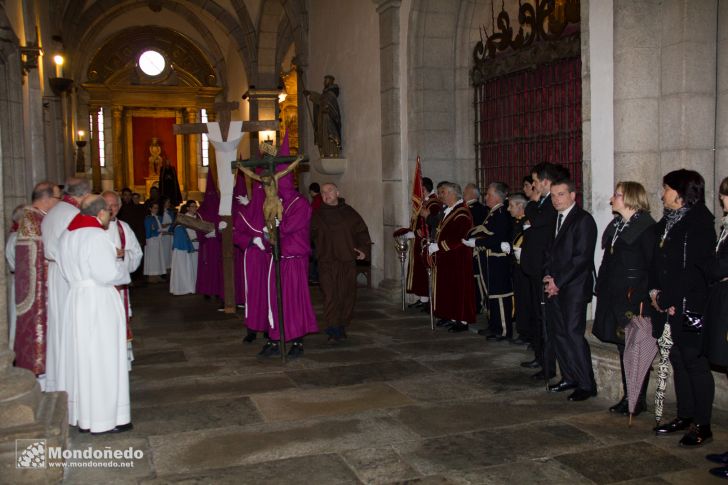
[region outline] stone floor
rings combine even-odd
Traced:
[[[348,341],[332,347],[321,334],[307,337],[304,357],[283,365],[279,359],[261,360],[255,358],[262,341],[244,345],[241,318],[216,311],[217,305],[198,296],[170,297],[161,284],[134,292],[135,361],[130,380],[134,431],[116,435],[91,436],[70,430],[71,449],[100,448],[143,450],[144,458],[135,460],[133,469],[66,469],[64,483],[307,484],[392,483],[448,484],[453,483],[521,484],[594,483],[687,484],[712,483],[704,454],[728,450],[727,416],[721,412],[715,417],[715,442],[700,450],[683,450],[676,445],[678,437],[658,439],[650,432],[654,416],[643,414],[628,428],[626,418],[609,415],[606,409],[612,402],[599,398],[572,404],[564,396],[545,393],[542,382],[534,383],[517,363],[531,356],[522,346],[488,342],[473,333],[457,334],[430,330],[426,314],[406,312],[383,302],[372,290],[361,290]],[[316,302],[320,301],[318,289],[312,289]]]

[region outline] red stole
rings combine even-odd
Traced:
[[[127,341],[131,341],[133,338],[130,322],[129,307],[129,294],[128,285],[120,285],[116,287],[122,297],[124,308],[126,324]],[[121,249],[124,250],[126,242],[125,233],[121,223],[117,218],[116,224],[120,239]]]

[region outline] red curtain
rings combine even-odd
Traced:
[[[145,185],[145,178],[149,176],[149,161],[150,153],[149,149],[153,137],[158,138],[161,149],[161,158],[169,160],[170,165],[177,168],[177,152],[176,137],[173,133],[173,126],[176,122],[174,117],[165,118],[149,117],[142,117],[134,116],[132,120],[133,154],[134,180],[134,185]]]
[[[578,195],[581,201],[582,181],[581,63],[579,58],[571,58],[557,61],[489,80],[476,88],[477,178],[481,188],[494,181],[504,181],[514,190],[520,190],[522,179],[535,164],[546,161],[563,165],[569,169],[577,187]]]

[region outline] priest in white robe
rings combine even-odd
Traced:
[[[78,426],[80,432],[104,433],[125,431],[132,428],[130,412],[129,379],[127,360],[125,312],[116,286],[128,284],[130,280],[127,264],[117,257],[117,250],[106,232],[112,214],[101,196],[89,196],[84,200],[80,213],[71,222],[66,233],[61,238],[59,252],[59,267],[69,283],[69,291],[64,316],[68,331],[64,333],[64,341],[61,350],[61,360],[65,364],[58,376],[59,385],[68,392],[69,425]]]
[[[69,178],[66,182],[62,199],[43,219],[41,227],[45,258],[48,262],[47,343],[45,385],[45,390],[50,392],[63,390],[57,386],[57,373],[62,363],[59,362],[59,348],[63,338],[64,322],[62,318],[64,307],[68,292],[68,283],[61,274],[58,264],[59,260],[58,250],[60,238],[67,228],[72,219],[79,213],[80,204],[84,197],[90,193],[91,187],[88,180],[77,178]]]
[[[139,267],[143,253],[140,245],[130,226],[125,222],[118,219],[117,215],[121,206],[121,197],[114,191],[104,191],[102,195],[111,213],[111,217],[107,231],[117,252],[117,257],[123,261],[130,275]],[[131,364],[134,359],[132,345],[133,335],[130,321],[132,313],[129,285],[122,285],[117,288],[126,313],[127,345],[128,370],[131,370]]]

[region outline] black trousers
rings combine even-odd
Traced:
[[[512,313],[512,296],[506,296],[502,297],[493,297],[488,299],[489,309],[489,318],[488,329],[490,334],[507,337],[510,340],[513,336]]]
[[[535,359],[541,364],[542,368],[547,369],[550,374],[555,373],[555,354],[553,350],[553,339],[548,340],[548,348],[544,347],[545,342],[543,330],[544,326],[543,312],[545,308],[541,304],[541,298],[544,292],[543,287],[542,277],[538,277],[528,276],[529,288],[529,300],[530,323],[532,331],[532,342],[534,349]]]
[[[532,318],[532,311],[531,284],[527,275],[522,270],[520,265],[514,265],[512,275],[514,295],[516,328],[520,338],[530,342],[533,341],[534,331],[534,322]]]
[[[587,391],[591,391],[596,389],[591,359],[590,347],[584,336],[586,328],[586,310],[587,304],[580,298],[569,297],[568,290],[561,289],[559,294],[546,300],[547,327],[549,334],[549,340],[553,342],[553,346],[560,369],[562,380],[577,384],[578,388]]]
[[[707,357],[702,354],[701,335],[688,335],[682,334],[674,344],[670,352],[670,361],[673,368],[675,388],[677,400],[678,416],[684,418],[693,418],[694,422],[699,425],[710,424],[715,390],[713,377]]]

